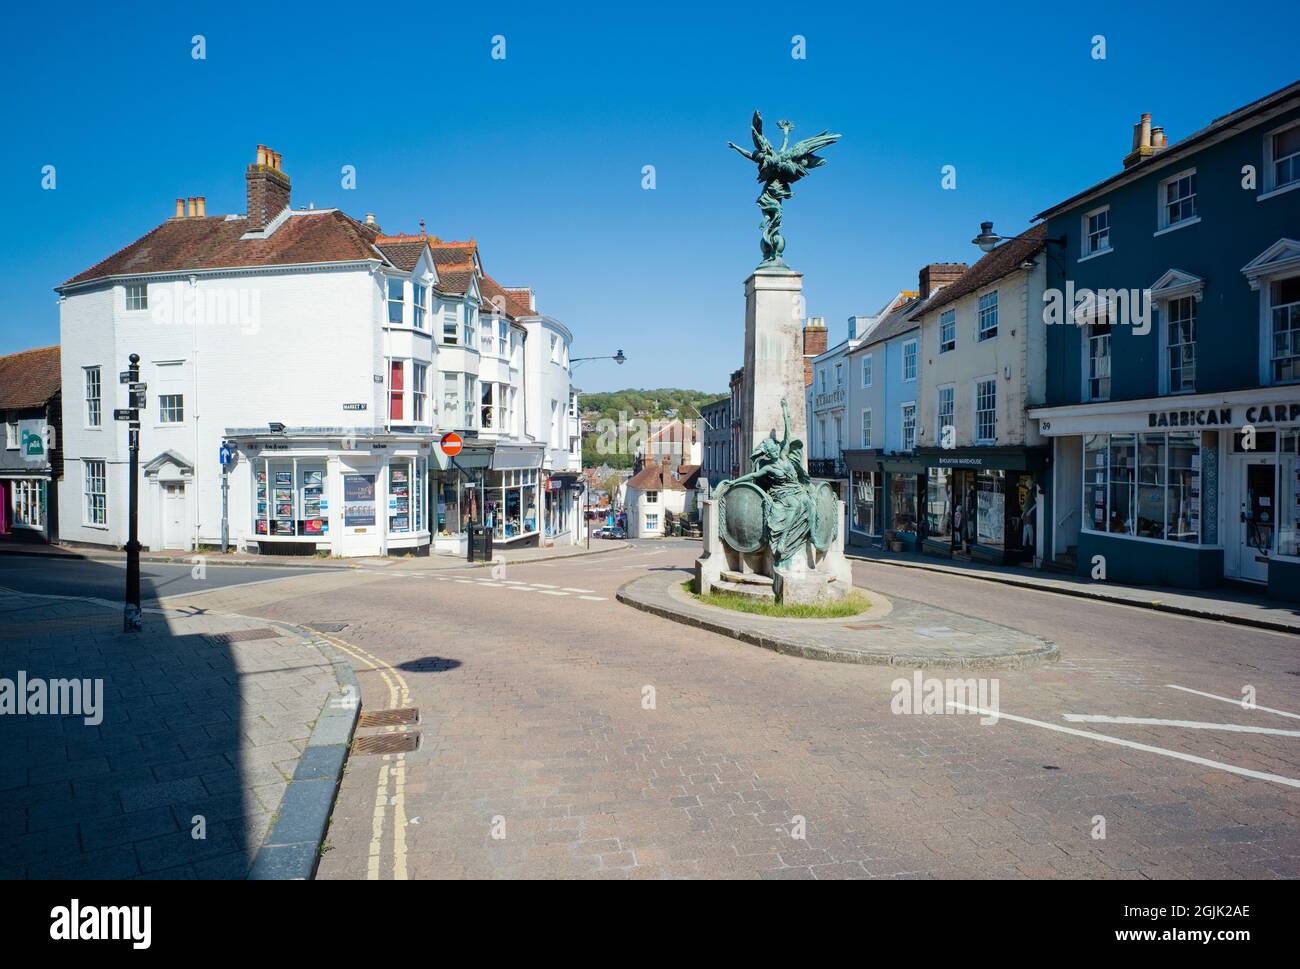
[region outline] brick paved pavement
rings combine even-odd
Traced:
[[[146,611],[143,633],[129,636],[121,632],[121,609],[73,599],[0,592],[0,677],[15,680],[20,669],[33,678],[103,678],[102,722],[90,726],[82,716],[0,716],[0,878],[243,878],[247,874],[322,706],[339,687],[328,659],[302,637],[254,620],[203,614],[184,616]],[[205,818],[206,838],[195,839],[195,815]],[[239,638],[260,629],[268,638]]]
[[[1239,776],[1215,763],[1287,779],[1300,778],[1297,738],[1153,724],[1066,724],[1063,714],[1092,714],[1286,728],[1296,721],[1169,688],[1169,683],[1232,699],[1250,683],[1260,705],[1300,714],[1300,667],[1296,637],[882,566],[855,565],[858,584],[1058,641],[1061,662],[996,674],[1001,712],[1027,719],[984,725],[976,715],[894,715],[891,684],[906,671],[810,661],[777,654],[631,610],[609,597],[639,571],[686,567],[694,549],[665,543],[661,549],[513,568],[506,583],[389,576],[312,592],[310,579],[269,585],[249,588],[260,614],[301,622],[314,617],[338,620],[338,636],[390,665],[388,670],[360,669],[364,700],[370,709],[389,706],[394,676],[422,712],[423,747],[403,755],[400,786],[393,758],[353,757],[337,806],[320,877],[365,877],[373,859],[380,877],[544,877],[645,878],[724,876],[755,878],[919,877],[1266,878],[1300,876],[1300,791],[1279,781]],[[1139,750],[1045,727],[1074,726],[1152,748]],[[239,590],[203,597],[216,606]],[[654,687],[654,709],[643,706],[646,686]],[[1099,815],[1106,820],[1105,839],[1094,838]],[[806,840],[790,837],[803,818]]]

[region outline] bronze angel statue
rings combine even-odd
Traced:
[[[841,135],[825,131],[790,145],[789,139],[793,124],[785,119],[777,122],[783,133],[781,148],[774,148],[764,135],[761,112],[755,111],[751,125],[754,151],[748,151],[729,141],[728,146],[758,165],[757,179],[765,185],[757,201],[764,216],[762,241],[763,265],[785,266],[782,256],[785,243],[780,231],[782,218],[782,203],[793,196],[791,185],[825,163],[825,159],[816,156],[814,152],[839,140]]]

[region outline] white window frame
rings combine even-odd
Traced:
[[[443,302],[440,308],[440,317],[442,328],[440,336],[440,342],[445,345],[452,346],[459,345],[461,337],[460,314],[460,305],[452,302]]]
[[[1158,235],[1196,224],[1200,222],[1199,207],[1199,185],[1194,185],[1191,194],[1178,198],[1180,204],[1188,199],[1192,200],[1193,214],[1174,221],[1169,221],[1169,204],[1167,200],[1167,187],[1176,183],[1185,178],[1189,178],[1198,183],[1197,169],[1193,167],[1169,176],[1159,181],[1157,187],[1157,231],[1152,235]]]
[[[428,391],[428,379],[429,365],[418,361],[412,361],[412,420],[416,423],[428,423],[427,405]]]
[[[843,370],[842,363],[838,362],[835,365],[836,386],[838,387],[843,386]]]
[[[1196,392],[1196,374],[1198,361],[1196,356],[1197,342],[1198,315],[1197,305],[1199,301],[1195,296],[1187,295],[1161,301],[1158,306],[1158,314],[1161,362],[1161,378],[1159,387],[1162,394],[1187,394]],[[1191,306],[1191,340],[1174,344],[1170,342],[1170,311],[1173,306],[1185,301]],[[1189,342],[1192,348],[1191,385],[1175,389],[1173,385],[1173,368],[1171,356],[1175,346],[1180,347]]]
[[[1266,386],[1285,386],[1300,383],[1300,378],[1289,380],[1279,380],[1274,377],[1275,363],[1278,358],[1273,356],[1274,337],[1273,313],[1278,307],[1296,307],[1296,303],[1273,304],[1272,295],[1273,286],[1298,277],[1296,273],[1266,277],[1260,280],[1262,322],[1264,342],[1262,348],[1266,369]],[[1300,357],[1300,331],[1292,330],[1297,336],[1293,338],[1292,353],[1288,358]]]
[[[1112,248],[1111,243],[1110,205],[1108,204],[1090,210],[1082,214],[1080,232],[1080,255],[1078,261],[1082,261],[1111,252]],[[1092,231],[1090,227],[1091,219],[1106,213],[1106,226],[1104,230],[1105,242],[1100,245],[1100,238],[1103,230]],[[1098,244],[1094,246],[1094,236],[1098,237]]]
[[[900,442],[902,451],[911,451],[915,448],[917,433],[917,407],[915,401],[911,401],[900,404]],[[909,409],[910,413],[911,440],[908,439],[909,423]]]
[[[125,300],[124,305],[126,312],[141,312],[149,310],[147,283],[129,283],[124,285],[124,294]]]
[[[5,430],[5,446],[7,450],[19,450],[19,425],[18,421],[6,421]]]
[[[861,415],[860,429],[861,439],[861,447],[864,449],[872,449],[873,429],[873,423],[872,408],[862,408]]]
[[[98,366],[83,367],[83,394],[85,402],[83,416],[86,429],[97,429],[102,428],[102,367]],[[92,395],[92,375],[94,395]]]
[[[644,493],[646,504],[658,504],[658,490],[648,490]]]
[[[862,358],[862,388],[868,388],[872,387],[873,381],[873,353],[867,353]]]
[[[83,525],[87,527],[108,529],[108,515],[107,460],[100,458],[83,458],[83,496],[82,511]],[[102,490],[92,491],[91,486],[97,482]],[[91,473],[97,467],[99,474]],[[95,498],[102,499],[96,503]]]
[[[947,426],[955,426],[955,384],[950,383],[936,387],[936,446],[941,446],[944,438],[943,429]],[[948,422],[944,422],[945,394],[948,407]]]
[[[1262,193],[1256,199],[1260,201],[1300,188],[1300,156],[1293,155],[1285,157],[1294,159],[1293,165],[1297,173],[1293,180],[1280,186],[1276,182],[1275,169],[1278,161],[1273,154],[1273,145],[1275,137],[1293,128],[1300,128],[1300,118],[1273,129],[1265,133],[1263,146],[1264,176],[1261,182]]]
[[[49,490],[45,481],[38,479],[18,479],[11,482],[10,521],[12,527],[41,531],[45,528],[48,512]]]
[[[421,330],[425,328],[428,288],[425,284],[412,281],[412,321],[414,327]]]
[[[1081,373],[1082,379],[1082,401],[1088,403],[1110,401],[1113,390],[1109,383],[1113,378],[1113,347],[1114,325],[1105,335],[1107,350],[1106,359],[1110,362],[1112,371],[1105,376],[1110,392],[1103,396],[1094,396],[1091,391],[1092,378],[1092,341],[1102,337],[1092,337],[1091,326],[1109,324],[1109,310],[1107,306],[1104,318],[1098,318],[1079,327],[1083,349]]]
[[[907,340],[902,343],[901,365],[902,369],[902,382],[916,382],[919,371],[919,342],[916,338]],[[912,376],[908,377],[909,350],[910,350]]]
[[[976,342],[982,342],[994,338],[998,335],[1000,299],[999,290],[995,289],[982,294],[978,297],[977,304],[978,309]]]
[[[158,425],[171,425],[184,424],[184,394],[180,393],[173,394],[158,394]],[[164,401],[172,401],[170,405]]]
[[[973,382],[973,440],[976,445],[991,445],[996,444],[997,436],[997,407],[998,403],[997,382],[997,375],[993,374],[977,378]],[[981,387],[992,385],[992,408],[980,409]],[[992,434],[987,436],[981,434],[980,419],[982,414],[992,414]]]
[[[386,301],[386,326],[405,326],[405,280],[399,277],[386,277],[385,293]],[[397,299],[393,298],[393,289],[395,285],[400,293]],[[395,303],[397,308],[397,319],[393,320],[394,308]]]
[[[940,313],[938,334],[939,340],[938,350],[940,354],[952,351],[956,349],[957,336],[956,315],[955,307]],[[945,328],[951,328],[951,340],[945,340]]]

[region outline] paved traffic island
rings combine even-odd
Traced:
[[[616,599],[633,608],[778,652],[813,660],[913,668],[1022,669],[1059,659],[1057,645],[1023,632],[906,599],[890,599],[869,590],[861,590],[871,601],[870,609],[856,616],[831,619],[794,619],[759,616],[703,604],[681,587],[690,574],[688,570],[653,572],[622,585]]]

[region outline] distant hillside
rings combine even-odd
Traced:
[[[593,411],[599,411],[601,416],[617,419],[620,411],[626,412],[629,417],[657,418],[676,417],[697,419],[699,407],[725,396],[726,392],[712,393],[685,389],[663,388],[654,390],[640,389],[630,389],[612,392],[581,394],[579,400],[581,410],[584,414]]]
[[[581,394],[579,398],[579,408],[585,420],[589,420],[592,431],[583,436],[583,465],[590,467],[604,463],[614,468],[631,468],[632,454],[598,454],[595,446],[596,438],[594,430],[598,421],[605,418],[618,422],[621,412],[626,414],[628,419],[640,418],[647,421],[673,419],[698,420],[700,407],[727,395],[726,393],[711,393],[685,389],[663,388],[659,389],[630,389],[612,392]]]

